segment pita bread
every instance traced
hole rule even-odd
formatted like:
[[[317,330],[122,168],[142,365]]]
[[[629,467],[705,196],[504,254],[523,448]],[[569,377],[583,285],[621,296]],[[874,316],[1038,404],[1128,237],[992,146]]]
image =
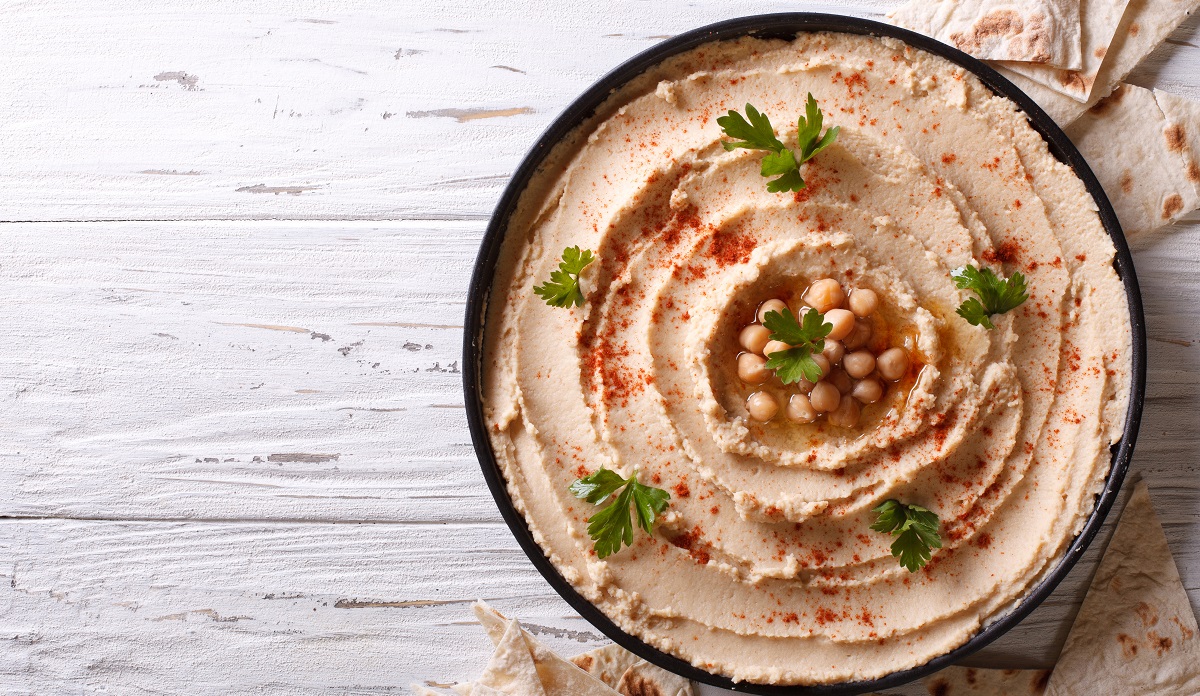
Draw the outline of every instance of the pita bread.
[[[1069,634],[1047,688],[1046,696],[1090,696],[1096,694],[1153,694],[1157,696],[1194,696],[1200,693],[1200,640],[1196,620],[1161,526],[1153,510],[1145,482],[1137,482]]]
[[[623,696],[693,696],[693,689],[690,680],[662,669],[645,661],[615,643],[575,656],[572,662],[609,686],[614,688]]]
[[[1005,68],[1082,102],[1086,102],[1130,0],[1082,0],[1079,4],[1081,55],[1080,66],[1054,66],[1015,62],[1004,62]]]
[[[1156,89],[1154,95],[1157,103],[1166,118],[1167,125],[1164,131],[1164,138],[1169,150],[1182,152],[1185,163],[1185,176],[1200,192],[1200,102]]]
[[[1170,107],[1177,118],[1187,119],[1187,123],[1169,123],[1153,91],[1130,85],[1123,85],[1067,128],[1066,132],[1087,160],[1110,198],[1127,236],[1133,237],[1166,225],[1200,206],[1200,189],[1188,176],[1197,174],[1194,159],[1185,134],[1200,132],[1200,110],[1182,105],[1183,100],[1171,96]]]
[[[607,685],[615,689],[628,669],[642,660],[635,655],[616,644],[612,644],[572,657],[571,662]]]
[[[623,696],[694,696],[691,682],[687,679],[662,669],[643,660],[640,660],[623,673],[616,690]]]
[[[990,60],[1023,61],[1058,66],[1065,69],[1082,69],[1079,0],[912,0],[888,16],[900,26],[934,37],[978,58]]]
[[[483,674],[477,683],[482,686],[493,688],[498,692],[512,696],[546,696],[535,664],[529,648],[522,634],[522,630],[516,621],[509,621],[499,643]]]
[[[543,646],[527,632],[517,624],[517,631],[524,642],[536,668],[540,682],[546,696],[618,696],[618,692]],[[497,648],[504,639],[510,623],[503,615],[480,601],[473,605],[475,614]]]
[[[990,669],[963,667],[948,667],[921,681],[932,696],[1043,696],[1051,671],[1046,670]]]
[[[1036,101],[1061,126],[1065,127],[1114,90],[1135,66],[1175,30],[1193,10],[1200,6],[1200,0],[1130,0],[1102,62],[1089,88],[1087,101],[1081,104],[1079,100],[1002,66],[997,66],[999,71]],[[1045,82],[1054,86],[1062,83],[1048,78]]]

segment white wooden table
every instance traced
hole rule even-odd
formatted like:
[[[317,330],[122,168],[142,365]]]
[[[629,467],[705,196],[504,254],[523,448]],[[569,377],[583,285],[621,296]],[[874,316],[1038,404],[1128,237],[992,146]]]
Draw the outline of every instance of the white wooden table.
[[[483,597],[566,654],[596,646],[603,639],[555,595],[520,551],[494,508],[470,446],[460,386],[461,325],[468,275],[486,220],[509,175],[541,129],[582,90],[607,70],[666,36],[738,14],[806,9],[880,15],[888,4],[634,0],[333,2],[193,0],[187,3],[46,0],[7,4],[0,15],[0,531],[0,691],[4,694],[404,694],[409,681],[470,679],[480,672],[491,646],[469,615],[469,601]],[[1200,309],[1200,215],[1135,246],[1151,338],[1148,399],[1134,469],[1148,479],[1193,602],[1200,603]],[[1095,558],[1094,551],[1044,607],[974,660],[977,665],[1051,665]],[[1132,79],[1200,98],[1200,30],[1193,18]]]

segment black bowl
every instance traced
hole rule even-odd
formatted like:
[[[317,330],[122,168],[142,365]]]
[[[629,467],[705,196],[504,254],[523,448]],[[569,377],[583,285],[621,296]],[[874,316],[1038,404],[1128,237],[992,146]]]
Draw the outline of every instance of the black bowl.
[[[965,658],[998,638],[1033,611],[1069,572],[1096,535],[1113,504],[1128,469],[1140,421],[1144,397],[1146,342],[1141,296],[1128,246],[1107,196],[1081,154],[1049,116],[1034,101],[986,64],[948,45],[901,28],[861,18],[812,13],[785,13],[731,19],[681,34],[639,54],[608,73],[569,106],[539,138],[516,171],[500,199],[486,231],[471,280],[465,320],[463,372],[466,410],[472,438],[485,478],[506,523],[533,564],[561,596],[589,622],[622,647],[659,666],[696,681],[741,692],[768,695],[847,695],[885,689],[918,679]],[[962,646],[917,667],[868,681],[812,686],[773,686],[739,682],[697,668],[626,633],[573,589],[548,559],[533,538],[523,516],[514,508],[484,425],[480,387],[482,333],[492,279],[507,222],[521,194],[540,163],[560,140],[593,113],[612,91],[663,60],[704,43],[751,35],[762,38],[792,39],[800,32],[826,31],[897,38],[916,48],[942,57],[974,73],[990,90],[1015,102],[1046,141],[1052,154],[1075,171],[1098,206],[1100,219],[1116,248],[1114,266],[1125,287],[1132,328],[1132,383],[1122,439],[1112,449],[1112,463],[1106,483],[1085,526],[1051,572],[1029,592],[1013,610],[989,622]]]

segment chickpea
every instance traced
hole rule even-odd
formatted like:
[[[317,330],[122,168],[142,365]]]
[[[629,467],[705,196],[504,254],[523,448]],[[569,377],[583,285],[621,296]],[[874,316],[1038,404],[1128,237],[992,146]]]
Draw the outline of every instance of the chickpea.
[[[765,318],[768,313],[773,311],[781,313],[788,306],[782,300],[776,299],[771,299],[763,303],[760,307],[757,314],[757,318],[760,323],[765,322]]]
[[[839,308],[835,308],[827,312],[824,316],[825,322],[831,324],[833,328],[826,337],[833,340],[841,340],[848,336],[855,328],[856,325],[855,316],[851,311]]]
[[[871,374],[875,369],[876,365],[876,357],[869,351],[861,350],[846,355],[843,362],[843,366],[846,372],[852,377],[858,379],[864,378]]]
[[[822,376],[828,375],[830,373],[831,367],[830,361],[822,354],[814,354],[812,357],[813,361],[817,364],[821,371]]]
[[[837,387],[825,381],[821,381],[815,385],[809,397],[811,406],[818,412],[829,412],[835,410],[839,406],[841,399],[841,394]]]
[[[786,343],[779,341],[771,340],[766,343],[763,349],[763,353],[762,354],[769,357],[772,353],[789,350],[792,346]]]
[[[786,415],[789,420],[799,423],[812,423],[817,417],[817,412],[812,406],[808,397],[802,394],[795,394],[790,397],[786,411]]]
[[[853,382],[843,369],[833,369],[825,380],[832,384],[838,389],[841,394],[849,394],[853,387]]]
[[[854,398],[866,404],[876,403],[882,398],[884,390],[882,384],[877,380],[872,378],[860,381],[854,387],[851,394]]]
[[[816,383],[810,381],[802,377],[799,382],[794,383],[798,390],[804,394],[809,394],[812,390]]]
[[[877,293],[872,290],[864,288],[855,289],[850,295],[849,300],[849,308],[856,315],[863,318],[871,316],[878,308],[879,301]]]
[[[749,414],[752,419],[760,422],[766,422],[771,420],[778,412],[778,403],[773,395],[767,392],[763,391],[752,393],[747,399],[746,406]]]
[[[856,350],[865,346],[871,339],[873,332],[872,323],[868,320],[860,319],[855,322],[855,326],[853,330],[842,342],[848,350]]]
[[[840,284],[834,279],[827,278],[818,280],[812,284],[803,296],[804,302],[823,314],[841,306],[845,299],[845,294]]]
[[[861,410],[859,404],[856,400],[848,398],[843,398],[836,409],[828,414],[828,419],[829,423],[837,427],[850,428],[857,425],[861,414]]]
[[[739,335],[739,344],[747,351],[754,353],[761,353],[769,340],[770,331],[763,326],[756,324],[752,324],[743,328]]]
[[[737,361],[737,371],[739,379],[748,384],[759,384],[767,380],[771,373],[766,367],[766,359],[759,355],[747,352],[739,354]]]
[[[835,366],[841,363],[845,354],[845,349],[840,341],[826,340],[822,354],[828,359],[831,364]]]
[[[885,351],[878,356],[876,360],[878,371],[883,378],[890,381],[896,381],[902,378],[907,372],[910,366],[910,359],[908,354],[903,348],[895,347]]]

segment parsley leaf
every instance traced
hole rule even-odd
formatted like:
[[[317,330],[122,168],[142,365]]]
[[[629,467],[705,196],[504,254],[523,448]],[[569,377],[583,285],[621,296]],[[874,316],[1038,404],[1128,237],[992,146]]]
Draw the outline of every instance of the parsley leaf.
[[[825,322],[822,314],[812,309],[803,315],[802,321],[798,321],[789,309],[783,308],[782,313],[773,311],[767,313],[762,324],[771,331],[770,339],[790,344],[793,348],[768,354],[767,368],[773,370],[784,384],[790,384],[805,379],[811,382],[819,381],[822,376],[821,368],[812,357],[824,349],[824,338],[833,328],[832,324]]]
[[[979,269],[969,265],[953,270],[950,275],[959,289],[968,289],[974,292],[979,298],[969,298],[959,306],[956,312],[974,326],[982,325],[989,329],[995,328],[990,319],[991,315],[1004,313],[1017,307],[1028,299],[1028,295],[1024,277],[1020,272],[1016,272],[1007,280],[999,277],[988,268]]]
[[[764,326],[771,331],[769,338],[775,340],[794,345],[816,342],[823,343],[822,339],[832,331],[832,324],[825,323],[823,314],[812,310],[803,314],[802,324],[789,309],[785,307],[781,312],[768,312],[764,319]],[[818,350],[824,349],[822,345],[817,346]]]
[[[716,120],[726,135],[737,140],[722,142],[724,149],[730,151],[739,148],[766,150],[771,153],[763,157],[760,173],[763,177],[779,176],[769,182],[767,187],[770,192],[798,191],[806,187],[798,167],[835,141],[840,131],[839,127],[830,128],[822,137],[823,115],[814,97],[809,92],[806,107],[806,116],[799,116],[797,138],[799,149],[799,157],[784,145],[775,134],[768,117],[760,112],[752,104],[746,103],[746,117],[733,110]]]
[[[599,504],[627,483],[617,472],[602,468],[593,474],[575,481],[570,485],[569,490],[575,497],[583,499],[592,504]]]
[[[727,116],[720,117],[716,120],[728,137],[742,139],[734,142],[723,141],[722,145],[727,152],[739,148],[771,150],[777,152],[786,148],[775,135],[774,130],[767,116],[760,113],[752,104],[746,103],[746,111],[749,121],[736,111],[730,110]]]
[[[628,479],[624,479],[617,473],[602,467],[596,472],[573,482],[568,489],[574,496],[593,504],[599,504],[624,487],[615,499],[589,519],[588,531],[598,557],[602,559],[620,550],[622,545],[631,546],[633,542],[633,519],[630,513],[630,505],[634,508],[638,526],[647,533],[651,532],[656,519],[668,506],[670,496],[665,490],[642,484],[637,481],[637,471]]]
[[[552,272],[549,281],[533,288],[534,292],[545,300],[547,305],[559,307],[580,306],[585,302],[579,286],[579,275],[595,258],[591,250],[581,250],[576,246],[564,249],[558,270]]]
[[[873,509],[877,516],[876,522],[869,527],[873,530],[897,536],[891,547],[892,555],[898,558],[901,565],[911,572],[915,572],[924,566],[931,558],[932,550],[942,547],[939,531],[940,521],[936,514],[920,506],[902,503],[894,499],[889,499]]]

